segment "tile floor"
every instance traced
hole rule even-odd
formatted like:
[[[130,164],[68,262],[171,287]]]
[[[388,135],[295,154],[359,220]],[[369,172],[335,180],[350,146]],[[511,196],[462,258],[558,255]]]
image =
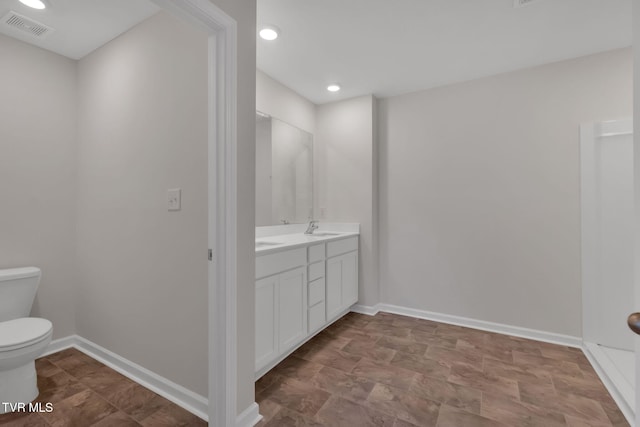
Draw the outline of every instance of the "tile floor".
[[[336,426],[359,427],[370,426],[415,427],[539,426],[543,427],[566,426],[628,426],[623,416],[581,351],[571,348],[423,320],[382,313],[372,317],[351,313],[335,323],[299,349],[259,380],[256,384],[256,398],[264,417],[260,427],[311,426]]]
[[[147,426],[159,427],[164,426],[207,426],[206,422],[169,401],[121,375],[108,367],[77,350],[72,348],[36,360],[39,391],[38,402],[52,402],[54,410],[49,413],[17,413],[0,415],[0,426],[43,427],[53,426],[58,427],[124,427]]]

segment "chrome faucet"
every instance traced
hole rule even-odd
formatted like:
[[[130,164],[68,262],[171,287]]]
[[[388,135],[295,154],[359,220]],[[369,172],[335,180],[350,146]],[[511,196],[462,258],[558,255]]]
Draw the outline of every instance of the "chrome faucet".
[[[315,220],[311,220],[304,234],[313,234],[314,230],[318,229],[317,221]]]

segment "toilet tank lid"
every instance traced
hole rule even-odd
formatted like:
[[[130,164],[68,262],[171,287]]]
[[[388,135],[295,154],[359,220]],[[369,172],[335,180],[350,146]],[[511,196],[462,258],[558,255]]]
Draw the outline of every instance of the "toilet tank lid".
[[[36,277],[40,275],[40,269],[36,267],[21,267],[23,268],[0,269],[0,282],[10,280],[20,279],[23,278]]]

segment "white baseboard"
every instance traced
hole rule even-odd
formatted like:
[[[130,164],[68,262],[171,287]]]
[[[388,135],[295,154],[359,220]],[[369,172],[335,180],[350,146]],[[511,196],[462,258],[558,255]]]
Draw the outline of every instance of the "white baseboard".
[[[252,427],[256,425],[263,417],[259,413],[259,408],[258,404],[254,402],[240,414],[238,416],[236,420],[236,427]]]
[[[373,306],[367,306],[359,304],[356,304],[351,307],[351,311],[357,313],[371,316],[375,316],[380,310],[379,311],[380,304],[377,304]]]
[[[621,374],[608,357],[600,348],[597,344],[584,342],[583,351],[596,372],[631,426],[635,424],[635,414],[633,408],[635,397],[634,391],[621,376]]]
[[[535,340],[577,348],[582,348],[582,339],[578,337],[537,330],[503,324],[480,320],[428,311],[381,303],[374,306],[356,306],[351,310],[360,313],[374,315],[379,311],[440,322],[460,326],[492,332]]]
[[[66,349],[75,346],[75,341],[76,335],[69,336],[54,340],[51,341],[44,353],[40,357],[48,356],[49,355]]]
[[[73,335],[51,342],[44,354],[48,355],[72,347],[103,363],[116,371],[167,399],[203,419],[208,421],[208,399],[181,386],[161,376],[78,335]]]

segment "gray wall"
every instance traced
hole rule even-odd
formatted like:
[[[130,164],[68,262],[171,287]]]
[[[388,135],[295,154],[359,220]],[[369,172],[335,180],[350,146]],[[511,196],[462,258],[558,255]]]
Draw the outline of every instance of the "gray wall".
[[[581,336],[579,129],[581,123],[628,117],[632,114],[632,56],[629,48],[495,76],[465,83],[385,99],[379,102],[380,166],[380,277],[383,302],[408,307],[576,336]]]
[[[258,69],[256,75],[256,106],[257,110],[270,115],[314,135],[315,130],[316,110],[316,105],[311,102],[294,91],[273,79]]]
[[[207,264],[202,255],[207,248],[206,125],[207,104],[206,95],[207,37],[164,13],[155,17],[77,63],[0,35],[0,51],[7,59],[0,68],[0,78],[5,82],[0,110],[4,125],[0,131],[0,194],[6,196],[0,210],[0,268],[34,264],[43,268],[43,279],[33,312],[54,321],[54,339],[77,333],[200,394],[207,396]],[[254,402],[254,180],[255,146],[255,118],[255,0],[211,0],[238,22],[237,126],[238,322],[238,413]],[[183,211],[166,212],[166,189],[183,187]],[[81,95],[77,88],[76,70],[79,66]],[[78,131],[83,139],[82,147],[78,147]],[[78,111],[83,124],[77,128]],[[39,121],[25,120],[28,115]]]
[[[207,197],[206,178],[206,39],[188,26],[172,18],[161,16],[127,35],[133,42],[109,47],[125,57],[129,52],[138,53],[157,65],[164,65],[167,69],[153,68],[147,82],[134,73],[118,76],[123,87],[129,87],[135,79],[142,86],[120,94],[131,99],[128,110],[159,126],[148,133],[129,121],[117,102],[113,105],[106,94],[95,94],[104,102],[103,107],[121,115],[111,118],[121,125],[132,145],[122,145],[100,152],[98,144],[105,137],[94,131],[95,144],[81,150],[81,162],[95,162],[98,170],[93,172],[88,163],[82,165],[82,172],[90,181],[82,186],[83,195],[79,210],[85,222],[80,244],[95,248],[100,237],[109,244],[103,255],[122,262],[109,267],[131,273],[126,279],[131,288],[122,284],[124,276],[108,271],[106,260],[96,260],[82,269],[81,277],[86,279],[95,268],[106,274],[90,287],[101,295],[106,292],[107,298],[118,299],[117,293],[98,289],[101,285],[114,286],[134,296],[138,305],[126,303],[110,314],[96,306],[97,313],[110,325],[121,324],[117,317],[127,317],[138,322],[130,331],[109,331],[109,327],[94,321],[79,327],[113,350],[200,394],[207,395],[207,296],[206,262],[202,256],[207,247],[206,234]],[[255,0],[214,0],[216,4],[238,22],[237,104],[237,254],[237,338],[238,354],[237,411],[241,412],[254,402],[254,269],[255,139]],[[120,229],[112,229],[114,234],[95,235],[91,221],[107,220],[101,208],[111,209],[115,215],[127,216],[121,226],[134,235],[134,240]],[[166,188],[178,186],[183,188],[183,211],[176,213],[166,212]],[[104,183],[108,178],[99,174],[98,156],[120,166],[110,185]],[[147,255],[137,251],[135,265],[117,252],[130,250],[120,244],[120,237]],[[181,89],[164,93],[162,84],[175,81]],[[146,46],[155,41],[162,42],[159,51],[147,51]],[[140,332],[150,335],[142,346]],[[117,208],[109,204],[116,199],[122,201]],[[173,125],[164,130],[163,118]],[[144,174],[135,170],[142,163],[145,169]],[[161,28],[162,21],[171,26],[170,30]],[[89,308],[84,308],[81,316],[89,316]],[[141,63],[137,71],[150,66]],[[123,215],[122,210],[127,209],[131,215]],[[135,99],[142,91],[145,98]],[[96,185],[96,194],[88,185]]]
[[[204,396],[208,394],[207,368],[208,360],[207,248],[207,36],[171,15],[161,12],[78,62],[79,119],[78,246],[77,333],[106,348]],[[182,187],[182,211],[167,212],[166,189]]]
[[[54,325],[54,339],[75,333],[74,287],[76,198],[76,69],[74,61],[5,36],[0,35],[0,55],[3,59],[0,68],[1,93],[0,100],[0,191],[2,198],[0,205],[0,269],[31,265],[40,267],[43,274],[32,315],[50,319]]]
[[[314,149],[314,163],[317,167],[314,173],[316,217],[328,222],[360,222],[360,235],[359,304],[374,305],[379,302],[378,276],[376,267],[377,259],[376,252],[377,248],[375,214],[375,189],[377,180],[374,164],[376,145],[374,125],[375,98],[369,95],[317,106],[316,135]]]

